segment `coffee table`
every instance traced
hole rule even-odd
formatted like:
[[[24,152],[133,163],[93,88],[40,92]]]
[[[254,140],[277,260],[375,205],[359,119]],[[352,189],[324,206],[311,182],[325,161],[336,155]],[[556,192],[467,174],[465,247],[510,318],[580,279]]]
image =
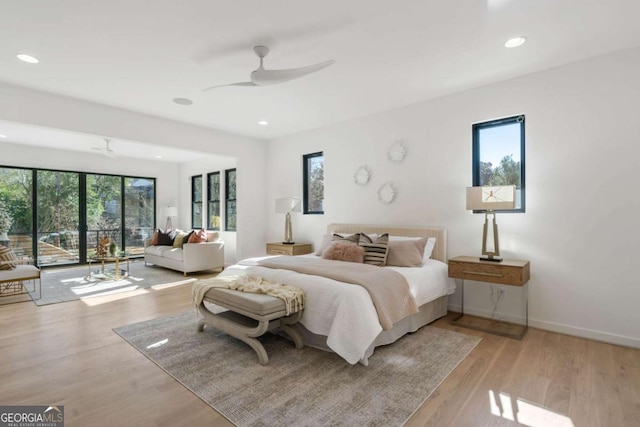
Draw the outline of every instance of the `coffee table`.
[[[88,278],[111,279],[118,281],[118,280],[129,275],[129,256],[88,256],[89,269],[89,273]],[[92,262],[101,262],[101,274],[102,275],[98,276],[92,272]],[[105,270],[105,262],[115,262],[115,274],[111,274]],[[120,266],[120,261],[126,261],[127,269],[125,276],[121,275]]]

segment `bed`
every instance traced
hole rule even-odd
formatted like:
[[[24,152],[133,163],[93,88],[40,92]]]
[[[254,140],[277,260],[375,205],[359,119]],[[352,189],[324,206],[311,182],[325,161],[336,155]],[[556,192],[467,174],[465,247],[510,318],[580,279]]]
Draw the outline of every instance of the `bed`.
[[[423,237],[436,239],[430,258],[420,267],[375,267],[395,270],[406,278],[419,311],[394,323],[384,330],[371,297],[365,287],[343,283],[333,279],[277,268],[269,268],[262,265],[268,257],[246,259],[224,270],[221,276],[240,274],[258,275],[269,281],[290,284],[304,289],[307,296],[305,309],[300,323],[294,325],[302,336],[305,345],[335,352],[351,364],[360,363],[365,365],[377,346],[391,344],[403,336],[447,314],[448,296],[455,292],[455,282],[448,278],[446,259],[446,230],[442,228],[424,227],[404,227],[349,224],[330,224],[327,228],[327,235],[335,233],[346,235],[357,233],[376,234],[386,233],[397,238],[408,237]],[[319,258],[316,254],[302,257]]]

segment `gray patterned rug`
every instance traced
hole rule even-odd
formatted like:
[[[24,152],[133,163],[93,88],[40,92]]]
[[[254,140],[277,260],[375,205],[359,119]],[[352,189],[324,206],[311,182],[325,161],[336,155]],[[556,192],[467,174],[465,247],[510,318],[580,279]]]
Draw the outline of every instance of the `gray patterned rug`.
[[[66,268],[48,269],[41,269],[42,298],[38,299],[32,297],[37,305],[44,305],[87,298],[105,296],[147,288],[158,285],[183,282],[191,282],[197,280],[191,275],[185,278],[181,272],[150,265],[146,268],[143,260],[130,261],[129,270],[129,275],[118,280],[105,280],[94,277],[88,277],[89,271],[89,266],[78,266]],[[92,268],[95,274],[101,267],[93,263]],[[119,265],[122,271],[126,271],[126,262]],[[113,268],[113,263],[105,265],[106,268]]]
[[[360,365],[350,365],[335,354],[308,347],[298,350],[284,337],[267,334],[260,338],[269,356],[268,366],[259,365],[255,352],[247,345],[208,326],[202,334],[196,331],[197,318],[196,310],[113,329],[118,334],[170,375],[237,426],[401,426],[411,416],[449,374],[479,342],[479,338],[431,326],[426,326],[391,345],[377,348],[367,367]]]

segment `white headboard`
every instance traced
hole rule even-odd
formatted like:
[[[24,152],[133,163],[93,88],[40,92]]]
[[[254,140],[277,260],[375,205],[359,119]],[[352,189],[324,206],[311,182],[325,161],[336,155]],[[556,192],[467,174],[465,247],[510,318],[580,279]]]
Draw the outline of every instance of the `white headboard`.
[[[327,233],[330,234],[334,232],[339,233],[346,233],[351,234],[360,232],[365,233],[376,233],[380,234],[387,233],[390,235],[416,237],[436,237],[436,244],[432,253],[431,258],[447,263],[447,236],[446,229],[437,227],[417,227],[401,226],[379,225],[351,224],[329,224],[327,227]]]

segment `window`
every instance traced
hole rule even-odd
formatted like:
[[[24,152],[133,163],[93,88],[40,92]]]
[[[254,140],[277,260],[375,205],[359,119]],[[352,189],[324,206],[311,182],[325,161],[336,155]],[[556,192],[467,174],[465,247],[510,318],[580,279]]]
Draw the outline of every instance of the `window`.
[[[324,188],[324,167],[323,152],[308,154],[303,156],[303,190],[304,214],[323,214]]]
[[[202,175],[197,175],[192,177],[192,192],[191,190],[192,211],[191,215],[192,221],[192,228],[196,229],[200,229],[203,225],[202,218],[202,195],[203,191],[202,184]]]
[[[10,245],[18,254],[30,257],[41,267],[83,263],[94,253],[100,237],[108,236],[120,249],[127,252],[132,257],[142,256],[144,252],[144,239],[152,236],[155,225],[155,178],[132,177],[57,170],[5,167],[0,166],[0,201],[9,217],[11,226],[7,229]]]
[[[236,203],[236,169],[225,170],[225,231],[236,231],[237,206]]]
[[[476,124],[472,125],[473,155],[473,164],[472,168],[473,186],[494,185],[516,185],[516,207],[514,211],[504,211],[508,212],[525,212],[525,115],[520,115]]]
[[[215,172],[207,174],[208,202],[208,219],[207,228],[211,230],[220,230],[220,224],[221,220],[220,215],[220,172]]]

